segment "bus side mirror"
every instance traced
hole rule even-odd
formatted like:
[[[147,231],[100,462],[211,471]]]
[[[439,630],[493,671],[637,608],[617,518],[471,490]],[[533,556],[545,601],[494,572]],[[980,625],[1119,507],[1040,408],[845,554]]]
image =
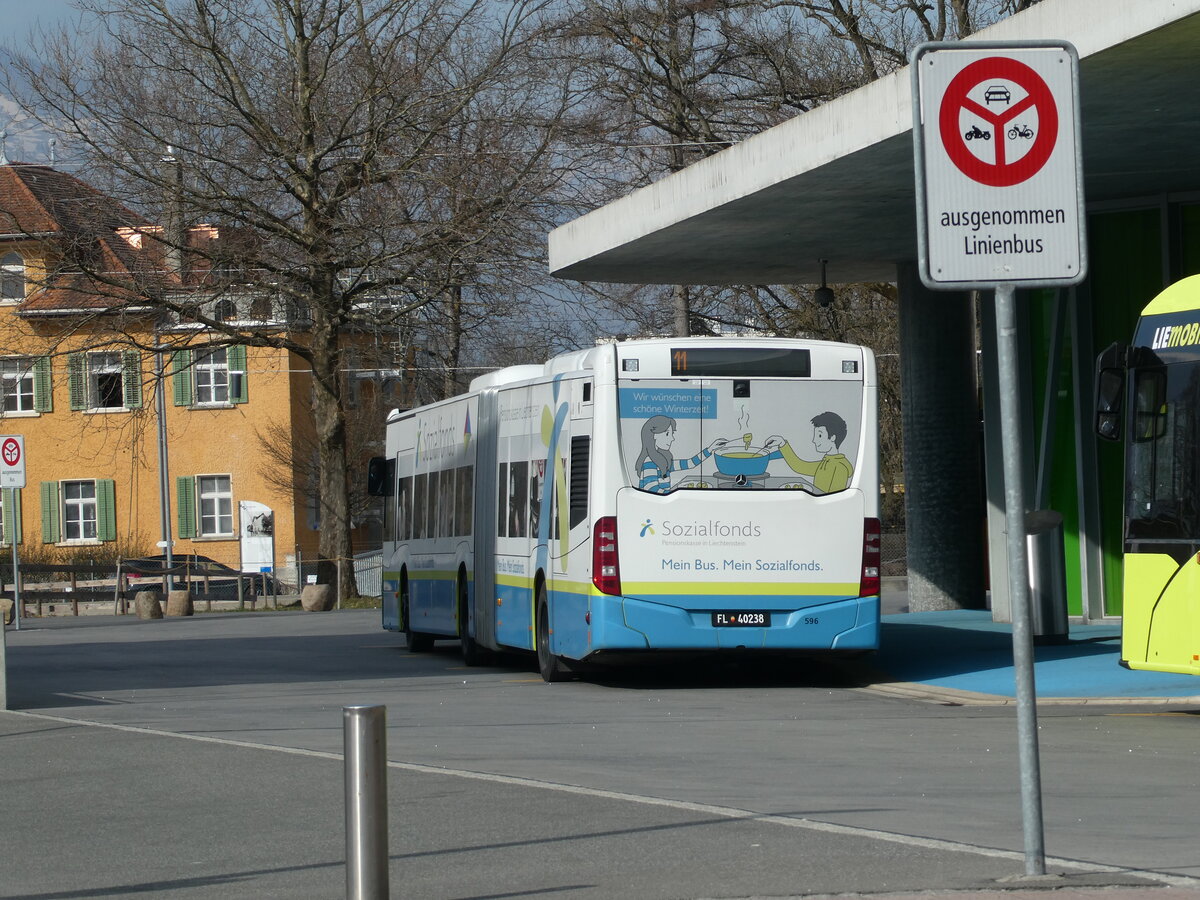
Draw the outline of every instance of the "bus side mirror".
[[[1124,359],[1126,347],[1115,343],[1100,354],[1097,365],[1096,396],[1096,414],[1095,429],[1098,436],[1104,440],[1117,441],[1122,437],[1123,402],[1126,391],[1126,381]]]
[[[384,457],[374,457],[369,460],[367,478],[367,493],[371,496],[392,496],[393,492],[394,472],[394,462]]]
[[[1097,381],[1096,432],[1098,436],[1107,440],[1116,441],[1121,439],[1122,425],[1122,408],[1125,391],[1125,375],[1123,370],[1115,369],[1102,369],[1099,373]]]

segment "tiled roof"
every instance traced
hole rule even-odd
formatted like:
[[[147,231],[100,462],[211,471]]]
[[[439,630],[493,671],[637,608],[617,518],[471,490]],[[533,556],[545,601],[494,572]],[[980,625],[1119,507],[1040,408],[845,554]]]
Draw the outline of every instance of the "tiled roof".
[[[47,166],[15,163],[0,166],[0,241],[43,240],[55,245],[55,255],[65,258],[64,273],[51,275],[46,284],[34,286],[20,311],[37,312],[104,309],[124,304],[134,296],[122,297],[107,281],[127,282],[132,286],[135,277],[151,276],[161,285],[178,284],[178,279],[166,273],[160,246],[156,241],[132,242],[118,232],[154,232],[153,226],[136,213],[77,178]],[[82,270],[106,273],[104,287],[89,280]]]

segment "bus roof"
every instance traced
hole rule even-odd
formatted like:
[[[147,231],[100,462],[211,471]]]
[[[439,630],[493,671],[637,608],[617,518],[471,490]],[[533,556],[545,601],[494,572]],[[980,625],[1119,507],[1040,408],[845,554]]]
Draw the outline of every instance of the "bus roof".
[[[860,349],[857,345],[798,338],[751,336],[729,336],[717,338],[710,336],[685,337],[667,337],[603,343],[592,347],[560,354],[543,365],[522,365],[512,366],[479,376],[470,382],[471,392],[575,372],[590,371],[596,369],[601,359],[614,353],[633,354],[657,347],[672,348],[711,345],[716,341],[729,346],[757,347],[802,346],[838,347]]]
[[[1200,311],[1200,275],[1192,275],[1169,286],[1156,296],[1142,311],[1143,316],[1193,311]]]

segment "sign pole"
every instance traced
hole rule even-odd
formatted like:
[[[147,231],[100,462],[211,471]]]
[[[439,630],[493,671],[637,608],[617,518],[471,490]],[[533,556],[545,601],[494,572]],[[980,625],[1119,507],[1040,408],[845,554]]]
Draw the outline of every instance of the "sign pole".
[[[1066,41],[936,42],[919,45],[911,55],[920,278],[930,289],[994,291],[997,324],[997,352],[1008,565],[1026,876],[1045,876],[1044,831],[1037,721],[1030,578],[1026,540],[1021,404],[1015,299],[1016,289],[1066,287],[1082,282],[1087,268],[1084,197],[1081,158],[1077,51]]]
[[[11,541],[12,547],[13,578],[14,618],[15,630],[21,630],[21,621],[23,613],[22,602],[20,595],[20,583],[18,553],[17,542],[15,538]]]
[[[1037,721],[1033,642],[1030,616],[1030,590],[1024,517],[1025,503],[1022,467],[1022,436],[1014,287],[1010,284],[997,284],[995,291],[999,385],[1010,597],[1012,612],[1012,639],[1017,707],[1019,758],[1026,875],[1045,875],[1044,831]]]

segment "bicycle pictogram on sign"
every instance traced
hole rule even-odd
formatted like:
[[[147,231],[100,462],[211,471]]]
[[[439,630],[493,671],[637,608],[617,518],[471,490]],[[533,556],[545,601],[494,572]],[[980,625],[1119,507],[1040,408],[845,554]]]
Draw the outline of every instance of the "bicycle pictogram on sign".
[[[1010,187],[1028,180],[1041,170],[1053,153],[1059,134],[1058,108],[1050,88],[1036,71],[1018,60],[1006,57],[988,57],[967,65],[951,81],[943,95],[939,113],[939,133],[945,152],[958,170],[973,181],[993,187]],[[968,142],[982,131],[996,135],[994,140]]]

